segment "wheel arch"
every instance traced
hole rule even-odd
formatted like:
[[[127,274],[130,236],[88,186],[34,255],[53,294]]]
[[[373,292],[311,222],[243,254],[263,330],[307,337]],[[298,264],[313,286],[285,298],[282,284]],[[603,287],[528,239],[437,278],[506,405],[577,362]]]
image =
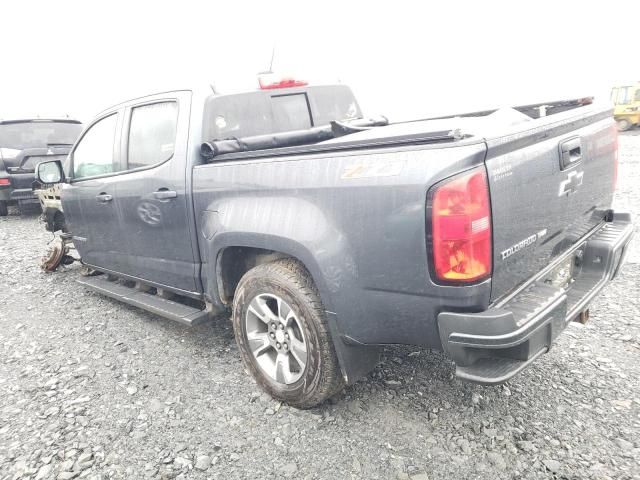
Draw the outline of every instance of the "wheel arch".
[[[269,235],[225,232],[216,236],[218,247],[215,257],[215,293],[217,299],[228,306],[234,296],[228,296],[231,289],[235,290],[240,279],[249,269],[260,264],[283,258],[292,258],[300,262],[309,273],[318,291],[326,313],[333,343],[344,380],[348,384],[352,384],[365,375],[379,362],[380,346],[367,346],[345,342],[340,332],[338,316],[333,309],[330,286],[323,272],[323,266],[312,252],[302,244],[292,239]],[[240,261],[245,255],[248,261]],[[331,269],[329,265],[324,267]]]
[[[215,272],[216,294],[220,301],[226,305],[230,305],[233,299],[233,294],[241,277],[252,268],[258,265],[274,261],[283,258],[293,258],[302,264],[311,276],[322,300],[325,310],[331,310],[331,300],[322,273],[321,267],[312,254],[305,246],[291,239],[270,235],[245,233],[240,234],[224,233],[219,235],[217,239],[219,244],[215,257]]]
[[[246,246],[230,246],[221,250],[217,257],[216,266],[216,279],[218,294],[222,302],[226,305],[231,305],[234,297],[237,286],[241,278],[249,271],[259,265],[275,261],[284,258],[291,258],[291,256],[282,252],[268,249]]]

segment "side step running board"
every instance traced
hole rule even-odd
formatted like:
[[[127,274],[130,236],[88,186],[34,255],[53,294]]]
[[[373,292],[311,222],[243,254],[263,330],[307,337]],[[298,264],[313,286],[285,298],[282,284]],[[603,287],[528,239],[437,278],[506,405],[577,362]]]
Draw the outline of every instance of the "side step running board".
[[[209,316],[209,310],[202,310],[192,307],[129,287],[123,285],[115,281],[109,281],[106,274],[92,277],[82,277],[76,281],[77,283],[97,292],[128,304],[142,309],[166,318],[177,321],[188,326],[193,326],[201,323],[207,320]]]

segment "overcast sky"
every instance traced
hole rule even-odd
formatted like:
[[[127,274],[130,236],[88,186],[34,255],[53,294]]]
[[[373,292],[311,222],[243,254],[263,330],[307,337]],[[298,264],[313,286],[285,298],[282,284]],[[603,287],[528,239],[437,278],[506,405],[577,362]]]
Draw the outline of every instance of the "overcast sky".
[[[0,78],[0,118],[39,114],[43,116],[65,114],[88,121],[103,108],[130,98],[169,89],[214,83],[222,93],[257,88],[257,73],[267,69],[275,45],[274,71],[321,83],[339,81],[351,85],[366,114],[383,114],[398,119],[589,95],[605,98],[614,83],[640,80],[640,64],[636,36],[640,7],[638,1],[572,2],[538,0],[527,2],[467,1],[438,2],[366,1],[268,2],[193,2],[186,0],[172,2],[3,0],[0,9],[0,32],[2,39]]]

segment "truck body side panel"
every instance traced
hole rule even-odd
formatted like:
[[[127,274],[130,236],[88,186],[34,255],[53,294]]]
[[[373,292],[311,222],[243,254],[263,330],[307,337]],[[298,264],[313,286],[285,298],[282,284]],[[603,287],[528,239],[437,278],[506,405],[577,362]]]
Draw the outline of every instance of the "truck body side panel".
[[[486,149],[482,142],[474,141],[453,145],[442,144],[383,149],[362,153],[348,152],[330,155],[304,155],[273,159],[214,163],[194,168],[194,201],[203,269],[206,273],[206,291],[213,298],[217,298],[216,261],[227,246],[244,246],[274,250],[297,258],[305,264],[318,286],[326,309],[334,313],[340,335],[349,342],[357,344],[404,343],[440,347],[435,317],[444,304],[475,310],[487,307],[490,282],[470,287],[456,288],[433,285],[429,276],[426,236],[425,202],[428,186],[443,178],[482,164]]]

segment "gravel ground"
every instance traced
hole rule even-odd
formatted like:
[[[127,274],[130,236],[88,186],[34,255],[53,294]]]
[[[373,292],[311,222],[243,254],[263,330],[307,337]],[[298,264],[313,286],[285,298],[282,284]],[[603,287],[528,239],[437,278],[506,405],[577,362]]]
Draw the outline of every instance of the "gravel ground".
[[[593,303],[588,325],[571,324],[552,351],[505,386],[491,388],[465,384],[453,378],[452,364],[443,354],[406,347],[388,348],[384,362],[368,377],[316,410],[300,411],[281,404],[262,393],[243,370],[227,317],[191,330],[77,287],[78,266],[48,275],[39,270],[38,261],[50,237],[34,214],[19,216],[15,212],[0,221],[0,479],[140,478],[219,479],[243,478],[366,479],[532,478],[601,479],[640,479],[640,246],[637,236],[623,274]],[[621,157],[617,206],[640,215],[640,134],[620,137]]]

